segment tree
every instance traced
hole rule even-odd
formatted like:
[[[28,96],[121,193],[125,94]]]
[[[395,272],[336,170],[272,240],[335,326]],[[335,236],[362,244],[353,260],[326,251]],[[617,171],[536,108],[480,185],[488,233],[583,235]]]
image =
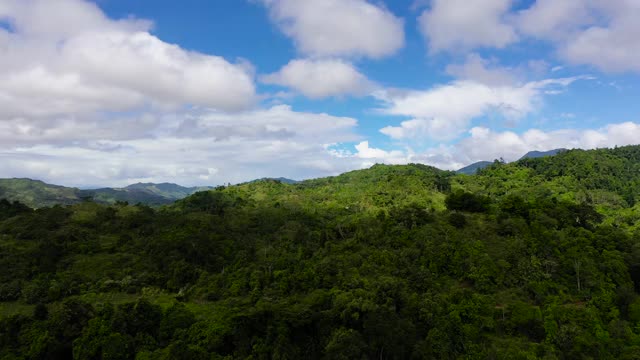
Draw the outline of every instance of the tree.
[[[48,318],[49,314],[47,306],[42,303],[38,303],[35,307],[33,317],[37,320],[45,320]]]
[[[160,324],[160,339],[166,342],[172,339],[177,330],[183,330],[187,329],[196,322],[195,316],[181,303],[175,303],[166,311]]]
[[[337,360],[358,359],[362,359],[366,358],[365,355],[366,344],[360,333],[353,329],[343,328],[339,328],[334,330],[324,350],[326,359]]]

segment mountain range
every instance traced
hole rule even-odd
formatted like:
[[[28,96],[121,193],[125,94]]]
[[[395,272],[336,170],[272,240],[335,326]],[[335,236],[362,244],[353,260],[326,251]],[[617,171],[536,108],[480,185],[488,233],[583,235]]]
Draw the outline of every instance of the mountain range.
[[[31,207],[36,208],[57,205],[70,205],[89,200],[105,204],[112,204],[117,202],[140,203],[152,206],[169,204],[200,191],[210,190],[212,187],[186,187],[169,183],[156,184],[152,183],[139,183],[120,188],[81,189],[49,184],[42,181],[23,178],[14,178],[12,179],[0,179],[0,197],[12,201],[18,201]]]
[[[24,178],[14,178],[12,179],[0,179],[0,197],[12,201],[18,201],[31,207],[36,208],[57,205],[70,205],[90,200],[104,204],[112,204],[118,202],[127,202],[133,204],[140,203],[151,206],[167,205],[201,191],[211,190],[213,187],[185,187],[171,183],[139,183],[120,188],[112,188],[108,187],[88,190],[49,184],[41,181]],[[555,149],[548,151],[530,151],[517,161],[553,156],[568,150],[565,149]],[[495,162],[489,161],[480,161],[455,171],[460,174],[474,175],[479,170],[487,167]],[[274,181],[285,184],[296,184],[301,182],[281,177],[279,178],[262,178],[247,182],[246,184],[257,183],[267,181]]]

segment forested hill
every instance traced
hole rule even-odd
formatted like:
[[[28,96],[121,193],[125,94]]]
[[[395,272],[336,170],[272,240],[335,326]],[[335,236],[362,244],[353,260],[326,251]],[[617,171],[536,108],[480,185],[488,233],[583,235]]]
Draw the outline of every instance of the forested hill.
[[[522,160],[511,164],[495,163],[473,176],[448,172],[422,165],[391,166],[379,165],[333,177],[288,184],[272,179],[200,192],[159,209],[141,205],[83,203],[37,209],[0,200],[0,359],[66,358],[85,359],[357,359],[637,359],[640,352],[640,146],[590,151],[571,150],[552,157]]]
[[[105,188],[89,190],[82,190],[75,188],[48,184],[38,180],[22,178],[23,179],[0,179],[0,199],[6,199],[10,201],[18,201],[31,207],[36,208],[58,205],[68,205],[80,203],[89,200],[106,204],[112,204],[118,201],[133,203],[141,203],[154,206],[169,204],[197,192],[212,189],[208,187],[184,187],[174,184],[162,183],[164,184],[143,183],[130,185],[124,188]]]
[[[18,201],[32,207],[52,206],[57,204],[64,205],[70,205],[81,201],[79,189],[55,185],[48,184],[38,180],[34,180],[23,178],[16,178],[12,179],[0,179],[0,199],[6,199],[12,201]]]

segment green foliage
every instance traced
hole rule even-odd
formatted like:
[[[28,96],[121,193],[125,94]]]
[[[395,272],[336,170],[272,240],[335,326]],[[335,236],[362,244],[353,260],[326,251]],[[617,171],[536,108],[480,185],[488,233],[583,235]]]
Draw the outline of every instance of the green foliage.
[[[361,359],[366,358],[365,355],[366,344],[361,334],[357,331],[353,329],[339,328],[334,330],[325,348],[325,353],[326,359],[344,360],[351,359]]]
[[[452,212],[448,217],[448,222],[453,226],[457,228],[462,228],[466,226],[467,224],[467,219],[465,215],[461,213],[456,212]]]
[[[448,209],[454,211],[475,212],[479,213],[488,211],[491,200],[489,197],[461,191],[457,191],[448,195],[445,200],[445,203]]]
[[[18,215],[27,213],[31,211],[31,208],[21,203],[16,201],[10,202],[5,199],[0,199],[0,221],[13,217]]]

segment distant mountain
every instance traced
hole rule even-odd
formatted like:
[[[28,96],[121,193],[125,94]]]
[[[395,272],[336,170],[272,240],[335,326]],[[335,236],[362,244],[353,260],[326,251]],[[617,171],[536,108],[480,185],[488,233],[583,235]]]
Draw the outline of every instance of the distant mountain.
[[[48,184],[38,180],[26,179],[0,179],[0,198],[5,198],[11,201],[18,201],[35,208],[57,205],[68,205],[90,200],[100,203],[111,204],[120,201],[132,203],[141,203],[153,206],[169,204],[200,191],[205,191],[211,189],[210,187],[183,187],[179,185],[167,183],[158,184],[148,183],[141,183],[130,185],[124,188],[106,188],[83,190],[75,188]]]
[[[561,148],[557,149],[556,149],[544,152],[538,151],[531,151],[529,152],[519,159],[520,160],[531,158],[539,158],[556,155],[561,152],[567,151],[567,149]]]
[[[299,181],[282,177],[278,177],[280,178],[270,178],[273,180],[279,181],[283,183],[290,184],[294,184],[299,182]]]
[[[493,162],[487,161],[480,161],[478,162],[477,162],[462,168],[456,171],[456,173],[463,174],[472,175],[476,174],[477,170],[483,169],[493,164]]]
[[[299,183],[299,181],[286,178],[282,177],[278,177],[280,178],[262,178],[254,180],[249,182],[250,183],[262,181],[278,181],[282,183],[290,184],[294,184]]]
[[[124,188],[130,190],[143,190],[151,192],[162,195],[168,197],[180,197],[187,196],[195,192],[200,191],[204,191],[212,189],[212,187],[184,187],[176,184],[170,183],[161,183],[157,184],[153,183],[135,183]]]
[[[185,187],[171,183],[163,183],[159,184],[149,183],[136,183],[123,188],[108,188],[92,190],[95,194],[95,199],[102,202],[127,201],[131,203],[141,202],[146,204],[155,205],[161,205],[171,203],[200,191],[206,191],[212,189],[212,187]]]

